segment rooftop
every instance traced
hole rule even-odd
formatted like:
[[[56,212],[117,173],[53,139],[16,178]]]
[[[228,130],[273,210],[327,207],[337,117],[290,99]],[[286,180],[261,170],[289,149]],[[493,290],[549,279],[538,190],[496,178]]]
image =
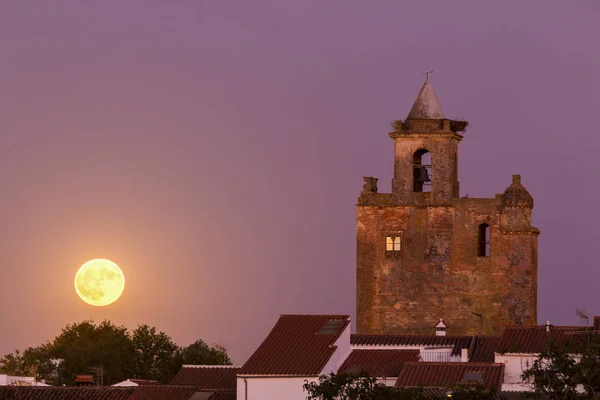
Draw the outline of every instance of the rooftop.
[[[348,315],[281,315],[279,319],[267,337],[239,371],[239,375],[279,375],[318,376],[336,350],[335,342],[350,323]]]
[[[408,362],[403,366],[395,386],[408,387],[417,387],[421,386],[438,387],[449,387],[461,384],[483,384],[488,390],[494,388],[499,390],[503,381],[504,371],[504,364],[500,363],[480,363],[450,362],[446,363],[428,362]]]
[[[509,327],[505,328],[495,348],[495,353],[516,353],[535,354],[540,353],[548,348],[553,343],[558,345],[563,343],[569,339],[576,341],[578,333],[584,333],[589,331],[584,327],[560,326],[519,326],[517,327]]]
[[[184,365],[178,373],[169,384],[174,385],[194,385],[198,391],[230,390],[235,390],[237,374],[242,367],[236,366],[206,365]]]
[[[339,369],[337,373],[352,372],[358,372],[365,371],[371,376],[380,378],[389,377],[397,377],[404,364],[411,361],[419,361],[419,350],[353,350]]]
[[[136,388],[95,387],[30,387],[7,386],[5,387],[0,387],[0,399],[37,400],[129,400]]]
[[[495,362],[495,356],[494,351],[501,337],[493,336],[477,336],[473,338],[472,345],[469,352],[469,362]]]
[[[188,400],[195,394],[196,390],[194,386],[170,385],[141,385],[143,386],[138,386],[127,400]]]
[[[406,335],[363,335],[355,334],[351,336],[351,345],[356,347],[363,346],[367,347],[376,346],[384,346],[388,347],[399,346],[397,347],[406,346],[448,347],[453,346],[452,355],[461,355],[461,349],[467,349],[471,346],[472,336],[452,336]]]

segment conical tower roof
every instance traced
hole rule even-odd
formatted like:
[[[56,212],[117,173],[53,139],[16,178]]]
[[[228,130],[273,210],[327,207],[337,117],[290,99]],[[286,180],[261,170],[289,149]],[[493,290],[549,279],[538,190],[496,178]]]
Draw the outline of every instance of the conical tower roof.
[[[415,101],[411,110],[406,119],[408,120],[413,119],[446,119],[444,115],[438,100],[430,83],[429,82],[425,82],[420,91]]]

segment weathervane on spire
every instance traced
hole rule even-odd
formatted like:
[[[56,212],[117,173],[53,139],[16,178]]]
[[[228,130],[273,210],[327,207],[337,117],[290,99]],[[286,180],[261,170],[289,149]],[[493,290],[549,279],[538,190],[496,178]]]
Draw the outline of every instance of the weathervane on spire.
[[[429,76],[430,73],[431,75],[434,71],[432,69],[431,71],[427,71],[423,73],[422,74],[422,75],[426,75],[426,82],[428,82]]]

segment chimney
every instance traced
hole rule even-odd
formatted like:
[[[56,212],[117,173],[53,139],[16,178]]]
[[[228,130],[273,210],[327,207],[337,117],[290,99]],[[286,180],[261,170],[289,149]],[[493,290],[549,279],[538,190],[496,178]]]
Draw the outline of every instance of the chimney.
[[[466,348],[462,348],[461,351],[461,362],[468,362],[469,360],[468,353],[468,349]]]
[[[551,325],[549,320],[547,320],[546,323],[545,328],[546,326],[546,332],[550,332],[550,325]]]
[[[446,336],[446,334],[447,326],[444,324],[442,319],[441,318],[439,322],[436,326],[436,336]]]

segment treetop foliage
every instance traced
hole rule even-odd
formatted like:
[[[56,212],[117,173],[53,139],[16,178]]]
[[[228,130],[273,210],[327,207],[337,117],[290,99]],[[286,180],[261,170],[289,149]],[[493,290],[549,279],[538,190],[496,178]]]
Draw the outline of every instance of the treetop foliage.
[[[147,325],[141,325],[131,332],[124,326],[117,326],[109,321],[104,321],[96,326],[92,320],[67,325],[55,339],[36,347],[30,347],[21,352],[17,350],[0,358],[0,372],[17,376],[33,376],[55,385],[73,385],[77,375],[93,375],[97,384],[109,385],[132,378],[156,380],[162,383],[168,383],[184,364],[230,365],[231,361],[224,348],[208,345],[200,339],[185,348],[177,346],[168,335]]]
[[[380,383],[366,372],[357,373],[347,373],[324,375],[320,377],[318,382],[305,381],[303,388],[308,393],[307,400],[425,400],[446,399],[450,398],[458,400],[493,399],[497,398],[496,390],[488,391],[481,385],[458,385],[449,389],[404,388],[390,387]]]

